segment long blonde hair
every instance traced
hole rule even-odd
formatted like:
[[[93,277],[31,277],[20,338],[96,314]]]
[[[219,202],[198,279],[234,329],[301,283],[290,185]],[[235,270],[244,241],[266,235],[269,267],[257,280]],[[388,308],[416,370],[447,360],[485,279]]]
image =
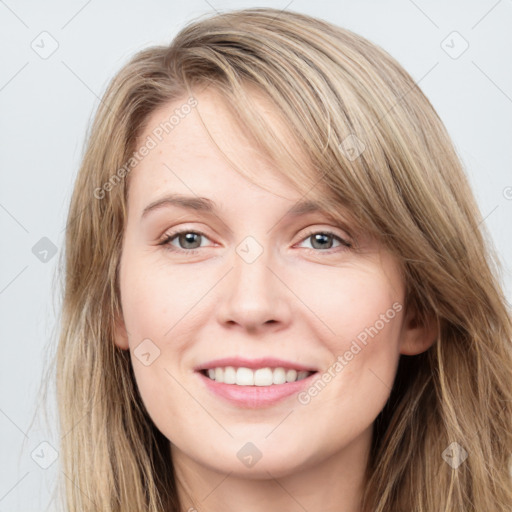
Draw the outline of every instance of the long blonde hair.
[[[512,505],[512,485],[509,465],[512,451],[512,324],[499,281],[499,264],[452,142],[433,107],[403,68],[382,49],[348,30],[296,12],[257,8],[227,12],[194,21],[182,30],[168,46],[156,46],[137,53],[115,76],[103,97],[92,126],[71,201],[66,234],[64,289],[60,337],[57,352],[57,393],[62,436],[61,455],[66,504],[68,511],[180,511],[168,440],[155,428],[138,394],[128,352],[118,349],[113,342],[115,319],[121,316],[118,271],[126,213],[126,201],[130,167],[125,166],[137,149],[138,139],[152,112],[163,104],[192,96],[198,87],[213,87],[223,96],[236,119],[290,180],[334,211],[348,210],[364,230],[377,237],[402,265],[406,288],[406,308],[414,308],[422,323],[433,317],[439,326],[435,344],[418,356],[401,356],[390,400],[376,420],[362,507],[367,512],[435,512],[462,511],[509,512]],[[309,160],[296,158],[251,103],[248,87],[256,88],[268,97]],[[446,462],[446,449],[468,454],[457,468]]]

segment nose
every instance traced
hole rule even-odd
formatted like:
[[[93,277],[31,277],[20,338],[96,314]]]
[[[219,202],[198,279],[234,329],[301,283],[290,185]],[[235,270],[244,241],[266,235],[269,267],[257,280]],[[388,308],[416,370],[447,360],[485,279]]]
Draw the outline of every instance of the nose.
[[[279,330],[285,327],[290,323],[292,315],[290,302],[291,298],[291,293],[283,283],[282,278],[278,276],[279,271],[274,269],[268,253],[264,251],[255,261],[249,263],[235,253],[233,263],[233,268],[223,280],[222,286],[219,294],[219,304],[217,308],[217,319],[222,325],[233,328],[237,326],[241,329],[254,333],[267,330]]]

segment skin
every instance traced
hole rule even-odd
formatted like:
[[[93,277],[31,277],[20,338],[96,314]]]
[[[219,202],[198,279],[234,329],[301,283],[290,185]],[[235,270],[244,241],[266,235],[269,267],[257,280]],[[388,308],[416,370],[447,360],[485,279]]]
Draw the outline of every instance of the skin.
[[[413,314],[402,308],[344,367],[320,393],[303,406],[294,395],[271,407],[252,409],[239,408],[210,393],[193,369],[197,364],[225,356],[259,357],[274,356],[327,370],[351,345],[354,339],[396,303],[403,306],[405,289],[397,261],[373,240],[363,238],[357,251],[343,246],[336,237],[350,241],[349,230],[342,229],[319,211],[292,218],[282,217],[303,195],[271,167],[244,137],[213,90],[205,90],[195,95],[199,103],[131,172],[127,214],[120,269],[120,283],[123,318],[117,319],[116,345],[130,351],[137,384],[146,407],[157,428],[170,440],[170,453],[179,479],[182,510],[265,512],[313,510],[359,512],[363,481],[374,421],[389,397],[400,354],[417,354],[427,349],[435,340],[435,330],[419,326]],[[218,206],[215,215],[169,206],[154,210],[141,220],[143,208],[170,192],[210,198]],[[198,113],[219,145],[232,157],[253,169],[262,187],[238,174],[208,137]],[[152,112],[140,141],[186,101],[186,97]],[[264,250],[250,265],[235,250],[246,236],[252,236]],[[287,133],[265,98],[253,91],[251,95],[263,114],[286,139]],[[188,242],[177,236],[167,245],[185,251],[197,247],[197,253],[173,252],[158,243],[173,230],[205,233]],[[150,365],[143,364],[133,351],[147,338],[161,352]],[[255,444],[263,456],[254,466],[246,467],[236,455],[247,442]],[[336,236],[317,246],[311,233],[334,232]]]

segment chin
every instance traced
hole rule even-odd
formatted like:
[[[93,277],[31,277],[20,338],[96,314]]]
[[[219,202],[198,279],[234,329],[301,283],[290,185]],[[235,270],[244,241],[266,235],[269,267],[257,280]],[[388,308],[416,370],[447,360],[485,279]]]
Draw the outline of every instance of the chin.
[[[314,453],[309,456],[304,451],[304,443],[301,447],[296,445],[284,448],[276,444],[267,442],[265,446],[261,443],[246,441],[234,443],[236,447],[228,446],[219,454],[207,460],[196,459],[201,464],[209,467],[214,471],[226,474],[231,473],[242,478],[262,480],[272,477],[284,477],[316,464]]]

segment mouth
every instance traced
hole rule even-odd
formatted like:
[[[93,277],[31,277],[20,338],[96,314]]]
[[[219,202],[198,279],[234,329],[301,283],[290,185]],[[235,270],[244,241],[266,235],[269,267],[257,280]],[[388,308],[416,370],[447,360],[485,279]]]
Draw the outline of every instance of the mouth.
[[[291,398],[306,387],[312,385],[314,377],[319,371],[294,363],[275,359],[243,360],[230,358],[216,361],[195,368],[195,372],[211,396],[239,409],[260,409],[270,407]]]
[[[240,386],[252,386],[267,387],[300,381],[309,377],[318,372],[298,369],[294,369],[281,367],[266,367],[254,369],[243,367],[226,366],[226,367],[219,366],[198,371],[207,378],[218,383]]]

